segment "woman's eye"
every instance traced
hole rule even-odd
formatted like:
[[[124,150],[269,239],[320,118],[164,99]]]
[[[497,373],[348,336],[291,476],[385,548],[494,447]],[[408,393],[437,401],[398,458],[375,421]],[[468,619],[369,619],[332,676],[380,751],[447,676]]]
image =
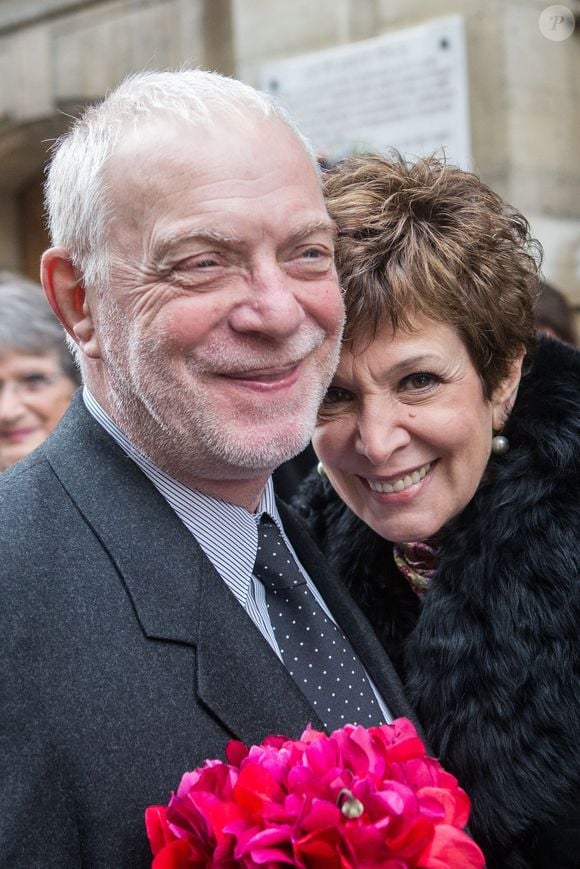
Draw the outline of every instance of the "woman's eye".
[[[440,378],[435,374],[428,372],[417,372],[405,377],[401,384],[403,389],[419,391],[431,388],[440,382]]]
[[[40,373],[30,373],[22,377],[23,382],[28,383],[42,383],[46,381],[47,375]]]
[[[42,373],[32,373],[24,376],[21,379],[21,383],[24,388],[28,390],[33,390],[40,389],[51,383],[52,379],[50,376]]]
[[[331,387],[327,391],[322,402],[322,407],[326,407],[326,408],[342,404],[352,400],[352,394],[347,390],[337,387]]]

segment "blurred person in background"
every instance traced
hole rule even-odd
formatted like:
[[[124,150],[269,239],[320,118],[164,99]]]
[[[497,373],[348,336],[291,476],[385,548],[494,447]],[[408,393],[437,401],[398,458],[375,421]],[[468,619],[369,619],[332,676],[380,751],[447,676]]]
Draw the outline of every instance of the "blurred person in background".
[[[413,163],[360,155],[344,162],[325,176],[327,207],[337,226],[336,258],[347,314],[341,360],[321,408],[313,441],[327,479],[315,475],[307,481],[301,504],[316,539],[375,628],[401,678],[434,751],[472,798],[471,832],[486,854],[488,869],[574,869],[580,853],[580,687],[578,674],[580,601],[580,497],[580,356],[563,342],[536,338],[534,317],[539,257],[525,218],[472,175],[431,158]]]
[[[5,470],[39,446],[55,427],[68,407],[80,380],[79,372],[65,342],[63,330],[51,310],[40,286],[18,275],[0,270],[0,471]]]
[[[536,304],[535,314],[536,320],[536,330],[540,333],[560,340],[573,346],[577,346],[577,341],[574,312],[565,295],[558,290],[552,285],[544,281],[540,281],[538,298]]]

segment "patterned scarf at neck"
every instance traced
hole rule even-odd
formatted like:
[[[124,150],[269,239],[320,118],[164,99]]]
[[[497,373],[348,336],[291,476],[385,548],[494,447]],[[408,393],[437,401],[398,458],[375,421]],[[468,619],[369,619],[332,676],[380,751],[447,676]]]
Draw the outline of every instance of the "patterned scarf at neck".
[[[394,544],[393,554],[396,565],[415,593],[421,598],[426,591],[436,571],[439,550],[427,542],[422,541]]]

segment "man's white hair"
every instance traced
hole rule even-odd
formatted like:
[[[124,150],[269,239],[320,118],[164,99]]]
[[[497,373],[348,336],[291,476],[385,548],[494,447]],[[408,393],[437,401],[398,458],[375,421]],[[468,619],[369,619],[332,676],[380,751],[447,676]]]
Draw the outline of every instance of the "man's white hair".
[[[128,77],[100,103],[88,108],[65,135],[55,143],[53,157],[48,171],[45,191],[50,233],[53,245],[67,249],[86,286],[104,289],[108,278],[107,224],[109,201],[103,177],[106,165],[122,135],[154,117],[164,116],[181,120],[192,125],[211,125],[218,117],[245,116],[253,114],[263,119],[279,119],[291,130],[303,145],[315,168],[318,164],[313,149],[291,120],[285,111],[273,98],[237,80],[212,72],[197,69],[176,71],[145,71]]]

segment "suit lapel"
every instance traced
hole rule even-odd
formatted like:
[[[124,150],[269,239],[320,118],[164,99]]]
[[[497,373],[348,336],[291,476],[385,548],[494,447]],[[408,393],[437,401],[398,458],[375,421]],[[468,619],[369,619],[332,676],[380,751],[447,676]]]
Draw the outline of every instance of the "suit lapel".
[[[189,532],[157,490],[86,410],[79,394],[57,430],[45,443],[44,451],[57,477],[109,556],[125,586],[144,634],[150,639],[185,643],[197,647],[197,681],[194,687],[200,699],[234,737],[253,742],[272,732],[297,737],[308,723],[322,730],[319,719],[269,646]]]
[[[195,541],[156,489],[87,411],[78,394],[74,404],[46,445],[47,457],[61,483],[114,564],[130,597],[142,629],[147,637],[196,644],[195,612],[199,595],[199,569],[203,556]]]
[[[208,561],[202,573],[198,651],[198,694],[207,706],[245,742],[255,742],[270,732],[297,738],[309,722],[317,729],[324,728],[313,709],[263,637]],[[269,722],[265,731],[264,722]]]

